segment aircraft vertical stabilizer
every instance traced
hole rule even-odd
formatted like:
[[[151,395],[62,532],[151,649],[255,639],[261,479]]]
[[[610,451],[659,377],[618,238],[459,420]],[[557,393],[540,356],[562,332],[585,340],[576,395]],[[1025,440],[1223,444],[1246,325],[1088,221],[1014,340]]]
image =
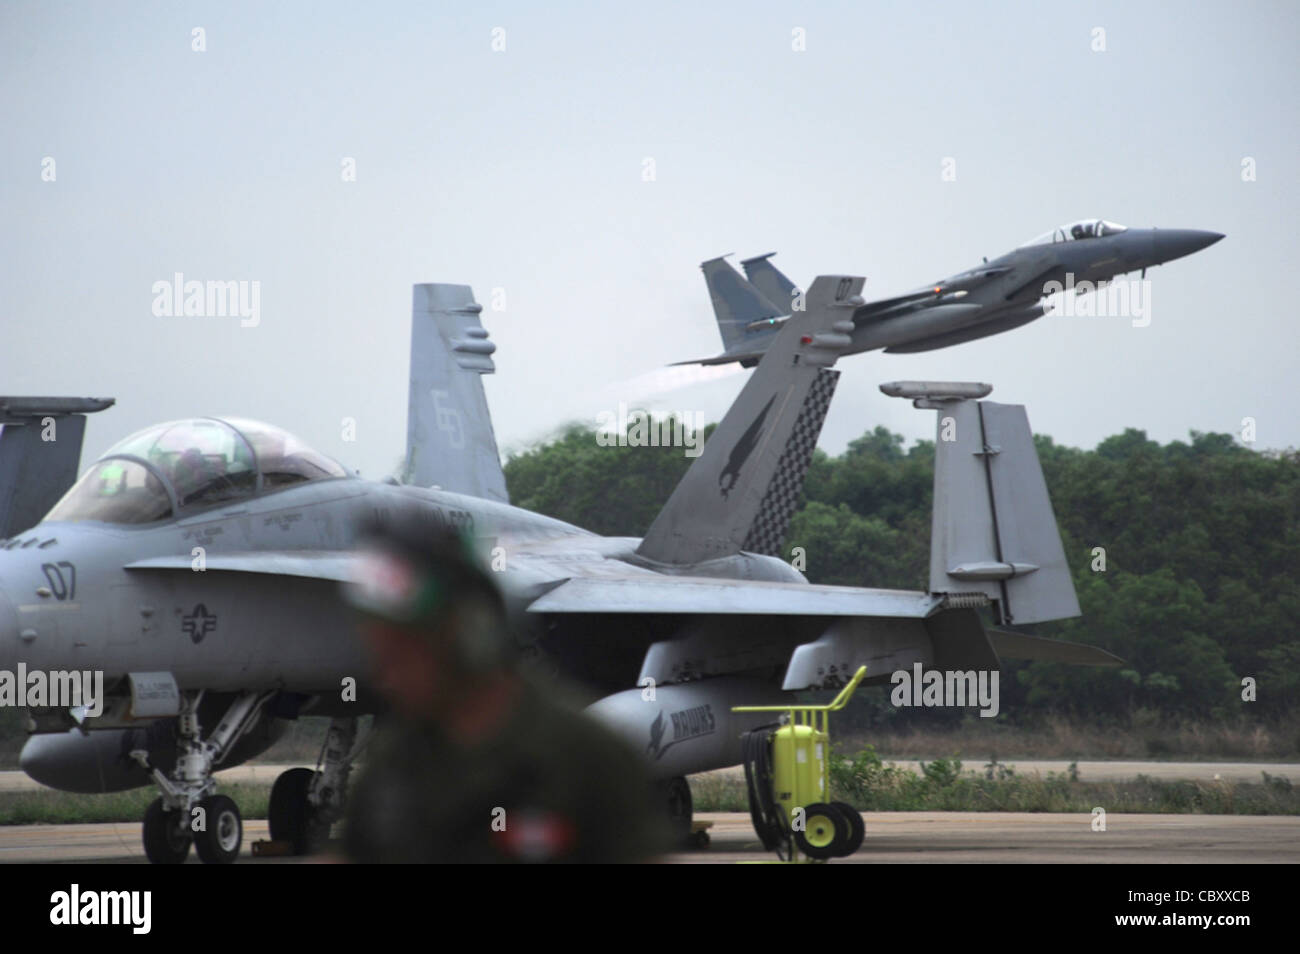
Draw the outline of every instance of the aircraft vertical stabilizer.
[[[992,389],[986,385],[897,382],[880,387],[889,395],[915,398],[918,407],[938,410],[932,527],[930,589],[933,594],[981,594],[994,602],[1000,624],[1023,624],[1081,615],[1079,606],[1024,406],[972,400]]]
[[[506,485],[480,375],[496,371],[491,356],[495,349],[479,319],[482,306],[475,302],[469,285],[419,284],[414,286],[407,447],[405,474],[407,482],[424,487],[435,485],[450,491],[508,503]]]
[[[852,310],[861,303],[862,277],[820,276],[805,297],[806,310],[796,313],[783,327],[740,394],[647,533],[637,551],[645,559],[680,566],[731,555],[743,549],[772,554],[783,541],[839,374],[829,368],[851,346]]]
[[[702,263],[701,268],[704,274],[724,348],[727,352],[743,350],[753,345],[753,339],[766,329],[750,329],[752,323],[776,319],[788,313],[789,309],[783,311],[778,304],[771,301],[727,262],[723,256]]]
[[[5,539],[36,525],[76,480],[86,422],[84,415],[111,407],[114,399],[96,399],[28,397],[0,397],[0,539]]]
[[[763,255],[741,261],[747,278],[765,297],[780,308],[787,314],[793,311],[795,298],[800,291],[789,278],[772,264],[770,260],[776,253],[772,252]]]

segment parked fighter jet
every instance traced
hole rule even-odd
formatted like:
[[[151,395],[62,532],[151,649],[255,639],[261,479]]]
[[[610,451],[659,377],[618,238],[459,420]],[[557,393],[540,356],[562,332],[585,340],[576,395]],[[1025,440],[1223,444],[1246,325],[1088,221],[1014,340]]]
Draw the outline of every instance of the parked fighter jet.
[[[1049,282],[1071,287],[1108,281],[1123,273],[1139,271],[1197,252],[1224,237],[1220,233],[1194,230],[1132,229],[1099,218],[1069,224],[1040,235],[997,259],[906,294],[863,304],[853,312],[850,353],[884,348],[887,353],[907,353],[934,350],[1007,331],[1033,321],[1046,313]],[[781,325],[798,305],[799,289],[771,263],[772,253],[741,261],[747,277],[743,277],[721,257],[702,264],[725,351],[719,356],[677,363],[712,365],[736,362],[750,367],[775,339]]]
[[[991,605],[996,620],[1021,623],[1077,615],[1078,607],[1023,409],[976,400],[988,387],[903,384],[892,389],[956,420],[955,440],[941,443],[936,467],[935,550],[929,589],[916,592],[812,585],[779,554],[839,374],[831,366],[848,351],[863,278],[824,276],[813,281],[803,309],[778,334],[741,393],[643,538],[608,538],[509,505],[480,375],[494,371],[491,344],[468,286],[415,285],[406,484],[366,482],[276,427],[239,418],[176,420],[132,435],[106,452],[36,526],[0,544],[0,671],[103,670],[107,697],[102,709],[30,708],[34,730],[20,761],[31,777],[60,789],[97,792],[157,783],[162,794],[146,811],[142,838],[150,861],[181,862],[194,844],[204,862],[231,862],[240,851],[242,824],[235,802],[216,793],[213,772],[264,751],[287,721],[312,712],[333,719],[318,770],[292,769],[276,780],[269,804],[271,835],[304,850],[339,813],[357,746],[357,717],[376,710],[360,643],[335,591],[349,577],[355,525],[376,512],[463,528],[493,549],[509,601],[539,622],[526,650],[592,691],[592,711],[644,753],[681,825],[690,825],[688,774],[740,763],[741,734],[768,716],[732,713],[732,705],[778,703],[797,690],[838,686],[864,663],[877,681],[916,663],[939,669],[995,669],[1001,654],[1105,664],[1114,658],[1092,648],[987,630],[977,608]]]

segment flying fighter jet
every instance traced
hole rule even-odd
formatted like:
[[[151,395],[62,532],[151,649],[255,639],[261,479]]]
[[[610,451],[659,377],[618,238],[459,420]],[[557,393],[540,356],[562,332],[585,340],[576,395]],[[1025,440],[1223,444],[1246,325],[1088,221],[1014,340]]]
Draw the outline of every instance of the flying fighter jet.
[[[463,528],[493,551],[508,600],[539,623],[524,649],[590,690],[591,712],[643,752],[678,826],[690,827],[688,774],[740,763],[742,735],[768,716],[731,712],[732,705],[782,703],[793,691],[839,686],[864,663],[877,682],[916,663],[939,669],[997,669],[1001,655],[1110,665],[1115,658],[1089,647],[986,629],[978,608],[990,606],[995,622],[1023,623],[1078,615],[1078,606],[1023,408],[980,400],[988,386],[900,383],[888,389],[957,422],[936,458],[934,556],[926,591],[811,585],[780,553],[839,373],[831,368],[852,346],[853,315],[862,307],[862,278],[823,275],[812,283],[803,309],[782,328],[708,442],[643,538],[609,538],[509,505],[480,375],[494,371],[493,348],[467,285],[415,285],[406,483],[366,481],[277,427],[233,416],[172,421],[134,434],[113,447],[78,480],[39,524],[0,543],[0,671],[103,671],[106,700],[91,707],[28,703],[33,730],[20,762],[31,777],[62,790],[104,791],[156,784],[161,793],[144,814],[143,841],[150,861],[180,863],[194,846],[204,862],[231,862],[240,852],[243,822],[233,801],[217,793],[213,773],[266,749],[288,721],[309,713],[332,718],[319,769],[291,769],[276,780],[268,809],[272,837],[306,851],[340,814],[349,772],[359,750],[357,718],[378,708],[360,645],[336,592],[350,578],[355,527],[376,512]]]
[[[1053,283],[1083,290],[1127,272],[1140,271],[1194,253],[1225,237],[1217,232],[1177,229],[1131,229],[1099,218],[1071,223],[1042,234],[997,259],[899,296],[864,303],[853,312],[850,354],[883,348],[887,353],[912,353],[942,348],[1007,331],[1045,315]],[[713,365],[737,362],[750,367],[775,339],[780,327],[798,307],[799,289],[770,262],[774,252],[742,261],[745,278],[721,257],[704,262],[702,266],[725,349],[721,355],[677,363]]]

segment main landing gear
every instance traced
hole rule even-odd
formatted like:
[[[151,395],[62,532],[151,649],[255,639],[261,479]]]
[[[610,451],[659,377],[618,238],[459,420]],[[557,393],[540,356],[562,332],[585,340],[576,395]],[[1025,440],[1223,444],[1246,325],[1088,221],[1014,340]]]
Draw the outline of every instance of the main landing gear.
[[[328,839],[332,823],[342,817],[348,780],[353,762],[364,744],[357,745],[358,721],[356,717],[335,717],[331,722],[317,770],[298,768],[287,770],[278,777],[271,791],[268,813],[271,841],[288,843],[295,855],[307,854],[320,849]]]
[[[710,842],[708,829],[713,823],[693,821],[693,799],[688,780],[684,777],[678,776],[657,783],[657,797],[664,807],[673,845],[678,848],[699,849],[707,848]]]

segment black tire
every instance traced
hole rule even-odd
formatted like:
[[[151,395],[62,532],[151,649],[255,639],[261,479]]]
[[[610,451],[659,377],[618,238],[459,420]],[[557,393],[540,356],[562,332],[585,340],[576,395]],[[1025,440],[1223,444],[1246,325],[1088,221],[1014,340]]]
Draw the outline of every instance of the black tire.
[[[176,812],[165,810],[161,796],[152,802],[146,810],[143,823],[143,840],[146,857],[153,864],[182,864],[188,856],[193,839],[188,834]]]
[[[287,842],[293,846],[293,853],[297,855],[307,854],[316,848],[316,826],[314,822],[314,810],[308,800],[308,794],[314,774],[313,770],[305,768],[294,768],[281,773],[276,779],[269,798],[268,819],[271,840]]]
[[[230,864],[238,858],[242,844],[242,820],[238,807],[232,799],[222,795],[214,795],[203,800],[200,805],[205,814],[205,830],[194,832],[195,847],[200,858],[206,864]]]
[[[856,809],[846,803],[840,802],[831,803],[844,814],[849,825],[849,836],[843,852],[839,857],[847,857],[857,852],[862,846],[865,835],[865,825],[861,815]]]
[[[693,800],[689,782],[683,777],[679,776],[670,779],[662,784],[662,794],[665,801],[665,808],[673,839],[678,845],[689,846],[691,842],[693,811]]]
[[[804,827],[793,832],[796,845],[802,853],[813,859],[822,860],[840,856],[848,843],[849,835],[849,821],[841,810],[833,805],[825,803],[812,803],[804,808]]]

